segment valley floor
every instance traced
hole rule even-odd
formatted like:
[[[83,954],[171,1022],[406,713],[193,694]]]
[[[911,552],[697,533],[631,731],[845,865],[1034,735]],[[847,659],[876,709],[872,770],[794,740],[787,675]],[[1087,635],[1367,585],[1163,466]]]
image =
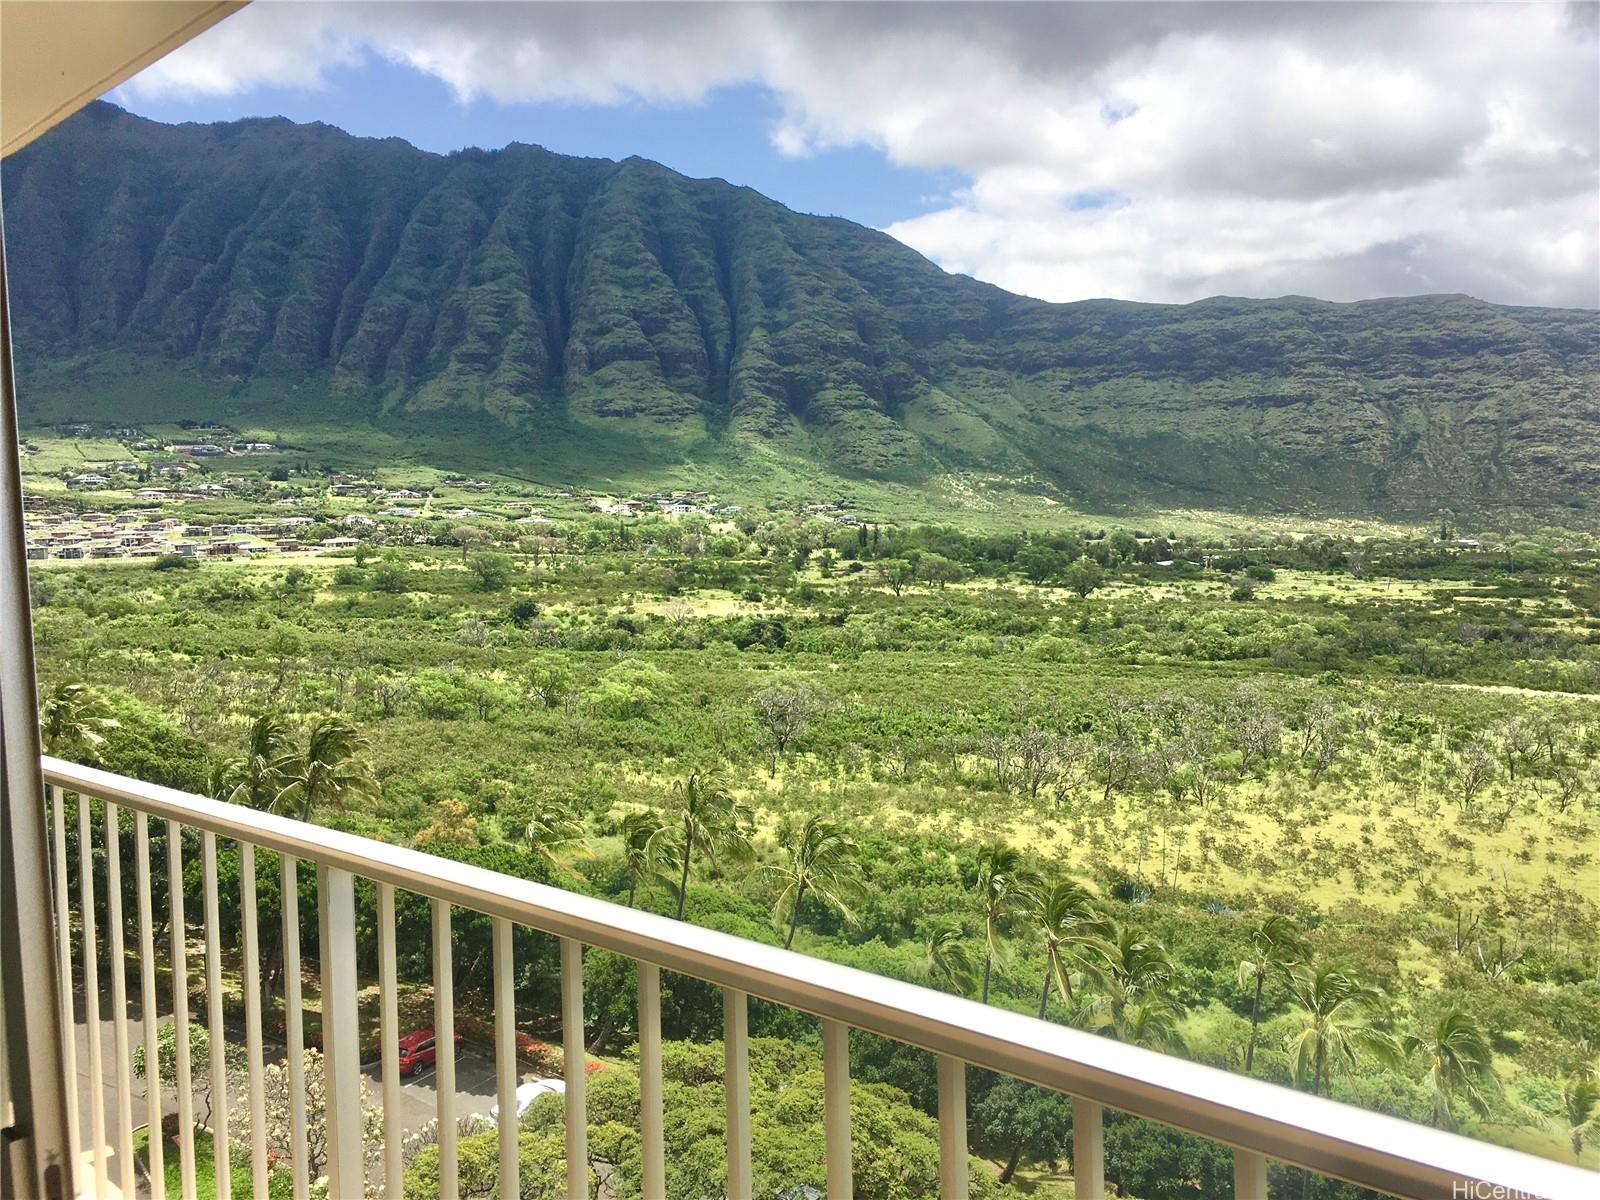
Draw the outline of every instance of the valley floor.
[[[1600,1040],[1600,579],[1593,556],[1547,544],[1452,547],[1419,539],[1260,538],[1237,547],[1204,531],[961,532],[839,520],[830,512],[609,516],[573,498],[438,481],[417,499],[338,495],[330,476],[230,484],[230,496],[146,504],[188,526],[245,525],[290,511],[314,518],[296,537],[313,550],[34,563],[35,630],[44,694],[86,680],[105,725],[47,728],[55,751],[189,790],[234,795],[238,756],[270,715],[291,758],[320,720],[347,722],[374,786],[320,803],[317,820],[672,913],[681,861],[672,839],[691,778],[725,790],[729,823],[692,856],[687,918],[847,963],[970,992],[988,952],[982,878],[997,844],[1017,850],[1021,871],[1086,884],[1111,937],[1158,943],[1164,965],[1144,977],[1099,942],[1069,965],[1073,996],[1051,995],[1046,1015],[1239,1070],[1252,1039],[1254,1074],[1568,1160],[1582,1115],[1568,1105]],[[1302,964],[1338,966],[1384,994],[1366,1020],[1386,1037],[1425,1036],[1450,1012],[1466,1015],[1491,1052],[1481,1112],[1456,1085],[1439,1111],[1422,1057],[1355,1058],[1321,1082],[1299,1076],[1291,1049],[1307,1024],[1298,966],[1267,974],[1252,1036],[1252,933],[1270,913],[1288,915],[1305,939]],[[1016,1154],[1019,1189],[1062,1196],[1070,1118],[1047,1098],[975,1082],[973,1146],[997,1171]],[[1020,891],[995,916],[991,1003],[1036,1012],[1046,967],[1044,934]],[[781,884],[808,817],[829,821],[850,849],[793,913]],[[867,1048],[860,1078],[892,1085],[914,1124],[932,1105],[924,1066],[887,1047]],[[29,506],[42,531],[84,523],[85,499],[42,488]],[[715,1037],[685,981],[667,1033],[690,1044]],[[1174,1163],[1120,1155],[1125,1193],[1204,1196],[1150,1190]],[[627,1018],[602,1052],[626,1075]],[[654,819],[663,828],[642,858],[627,839]],[[530,1001],[556,1011],[548,985],[529,979]],[[102,499],[110,522],[139,500]],[[401,970],[426,977],[421,946]],[[789,1035],[759,1015],[752,1032]]]

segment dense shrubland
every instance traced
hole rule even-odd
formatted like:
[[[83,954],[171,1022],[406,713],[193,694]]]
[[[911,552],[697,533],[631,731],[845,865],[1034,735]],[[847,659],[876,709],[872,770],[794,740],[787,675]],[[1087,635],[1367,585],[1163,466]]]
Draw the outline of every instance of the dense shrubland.
[[[50,569],[35,577],[36,627],[52,748],[152,780],[285,811],[860,966],[1407,1117],[1591,1164],[1600,995],[1595,904],[1600,781],[1600,577],[1593,559],[1534,546],[1456,551],[1429,543],[1278,539],[1231,547],[1132,530],[1029,538],[779,520],[713,529],[691,520],[582,523],[522,542],[442,525],[427,546],[372,545],[350,559],[296,566]],[[857,1034],[857,1160],[865,1196],[924,1195],[935,1081],[927,1055]],[[786,1186],[813,1180],[819,1035],[810,1018],[755,1004],[758,1177]],[[720,1166],[720,1009],[712,988],[669,977],[662,1008],[684,1138],[674,1196],[715,1190]],[[637,1188],[632,965],[591,951],[585,1005],[591,1051],[614,1064],[595,1083],[590,1144],[620,1197]],[[1070,1104],[1034,1088],[972,1072],[971,1141],[988,1181],[1049,1180],[1070,1160]],[[1221,1148],[1130,1120],[1107,1128],[1108,1176],[1129,1194],[1156,1199],[1218,1195],[1232,1167]],[[550,1037],[559,1010],[553,942],[518,931],[518,995],[530,1033]],[[489,924],[465,913],[455,923],[458,1006],[488,1005]],[[423,986],[430,975],[426,905],[401,897],[401,976]],[[559,1113],[538,1105],[524,1123],[523,1156],[538,1163],[560,1146]],[[276,874],[261,873],[262,929],[276,929]],[[495,1170],[492,1134],[481,1154],[463,1142],[464,1171]],[[314,887],[306,876],[301,914],[315,946]],[[236,864],[223,855],[224,911],[237,894]],[[362,971],[376,970],[371,925],[361,928]],[[428,1191],[425,1150],[407,1184]],[[280,960],[267,933],[267,991]],[[1320,1182],[1310,1196],[1351,1194]]]

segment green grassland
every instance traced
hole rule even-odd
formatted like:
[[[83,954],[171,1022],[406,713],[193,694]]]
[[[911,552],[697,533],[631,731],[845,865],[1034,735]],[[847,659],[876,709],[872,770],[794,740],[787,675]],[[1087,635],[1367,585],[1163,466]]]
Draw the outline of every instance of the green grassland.
[[[612,496],[695,489],[758,513],[793,511],[818,502],[834,502],[863,521],[902,524],[949,523],[964,530],[1002,534],[1124,527],[1255,545],[1276,538],[1401,538],[1425,532],[1418,523],[1307,513],[1284,517],[1184,507],[1115,506],[1098,511],[1072,506],[1051,483],[979,473],[947,474],[917,485],[829,473],[748,440],[703,441],[666,456],[660,444],[600,452],[582,430],[556,430],[547,436],[498,430],[482,437],[453,419],[437,428],[328,420],[325,405],[301,412],[269,389],[265,420],[251,408],[199,406],[218,413],[219,438],[271,441],[278,449],[243,463],[235,459],[192,462],[204,480],[239,472],[258,477],[274,466],[354,473],[381,485],[427,490],[437,506],[525,503],[554,518],[583,514],[582,502],[558,494]],[[40,494],[63,492],[65,476],[123,459],[158,464],[181,459],[137,450],[108,431],[125,421],[153,439],[172,441],[194,437],[175,416],[196,406],[195,381],[177,373],[155,391],[175,398],[171,409],[148,403],[148,379],[125,401],[114,386],[85,392],[95,403],[24,401],[26,451],[22,465],[30,490]],[[1552,518],[1509,508],[1472,527],[1482,536],[1551,537],[1572,545],[1587,536],[1574,512]],[[211,499],[188,510],[201,518],[247,512],[250,504]],[[126,502],[134,489],[151,481],[122,477],[92,496]],[[487,482],[489,491],[463,489],[447,481],[465,474]],[[95,432],[86,437],[63,434],[64,425],[92,421]],[[325,493],[321,498],[331,512],[359,509]]]
[[[1157,502],[1131,495],[1113,502],[1087,503],[1061,475],[957,466],[914,479],[882,478],[838,467],[801,438],[779,443],[744,435],[681,436],[681,431],[602,428],[575,418],[532,420],[510,429],[481,414],[352,412],[319,381],[254,380],[230,391],[203,372],[130,356],[113,355],[37,366],[22,387],[20,410],[29,441],[40,450],[23,464],[47,488],[63,470],[136,455],[103,431],[127,423],[156,438],[181,439],[188,434],[177,422],[203,415],[238,440],[269,440],[282,450],[276,460],[362,474],[376,482],[438,488],[445,476],[465,474],[490,480],[508,496],[568,490],[613,495],[682,490],[706,490],[730,503],[777,511],[830,500],[865,520],[910,524],[946,521],[965,529],[997,532],[1054,531],[1112,525],[1259,541],[1269,531],[1297,536],[1365,537],[1410,535],[1470,507],[1445,498],[1409,520],[1349,512],[1315,501],[1252,511]],[[1594,522],[1584,507],[1505,504],[1472,513],[1473,528],[1486,532],[1590,531]],[[87,421],[100,431],[90,438],[63,437],[61,426]]]

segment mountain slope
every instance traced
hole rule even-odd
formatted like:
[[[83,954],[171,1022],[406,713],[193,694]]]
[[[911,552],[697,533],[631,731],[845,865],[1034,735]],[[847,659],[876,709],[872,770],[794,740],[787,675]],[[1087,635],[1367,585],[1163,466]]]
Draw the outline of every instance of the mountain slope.
[[[1298,298],[1168,306],[1099,301],[1052,306],[944,272],[892,238],[841,220],[798,215],[746,188],[684,177],[651,162],[576,159],[521,145],[442,156],[280,119],[165,127],[98,103],[5,162],[3,181],[16,333],[35,394],[70,388],[85,372],[181,367],[222,399],[288,385],[324,396],[332,411],[394,423],[478,413],[484,429],[575,431],[593,441],[640,439],[687,454],[734,443],[867,476],[916,480],[960,468],[1043,480],[1074,499],[1103,504],[1157,502],[1418,514],[1471,503],[1580,502],[1600,488],[1600,320],[1594,312],[1505,308],[1451,295],[1339,305]]]

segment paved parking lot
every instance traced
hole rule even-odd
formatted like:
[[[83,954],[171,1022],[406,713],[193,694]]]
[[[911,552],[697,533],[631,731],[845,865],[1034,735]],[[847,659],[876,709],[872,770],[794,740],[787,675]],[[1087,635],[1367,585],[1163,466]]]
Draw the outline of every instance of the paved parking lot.
[[[457,1116],[479,1113],[486,1117],[497,1101],[495,1065],[488,1055],[463,1047],[456,1055]],[[429,1067],[406,1079],[402,1079],[400,1108],[403,1126],[408,1132],[424,1125],[437,1115],[437,1091],[434,1067]],[[374,1104],[382,1104],[381,1069],[375,1064],[364,1071]]]

